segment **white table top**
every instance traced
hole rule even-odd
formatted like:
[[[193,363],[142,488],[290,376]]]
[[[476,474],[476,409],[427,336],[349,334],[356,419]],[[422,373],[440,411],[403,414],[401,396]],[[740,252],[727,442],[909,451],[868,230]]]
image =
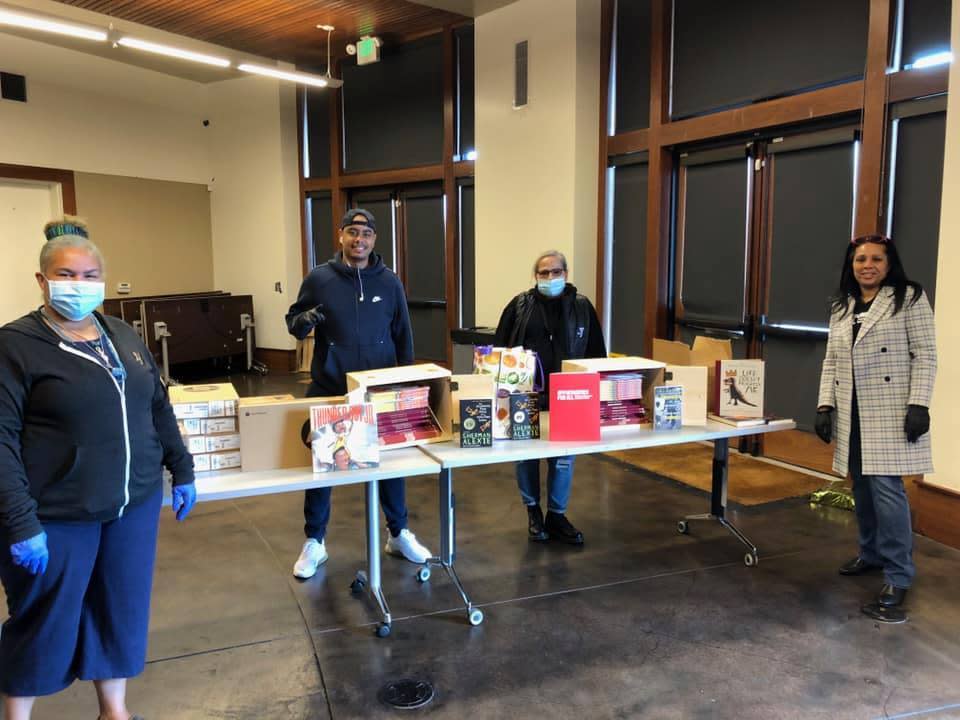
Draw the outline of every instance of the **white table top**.
[[[671,431],[655,431],[646,426],[642,428],[631,426],[602,428],[600,441],[554,442],[544,439],[518,441],[504,440],[495,440],[493,446],[488,448],[459,448],[459,437],[455,435],[452,441],[425,445],[421,449],[446,468],[456,468],[518,461],[530,459],[585,454],[687,443],[745,436],[795,429],[795,423],[789,419],[765,425],[739,428],[720,423],[709,421],[703,426],[690,426]],[[541,413],[542,430],[548,431],[548,413]]]
[[[247,472],[240,469],[196,473],[197,501],[211,501],[287,492],[302,491],[306,489],[354,484],[398,477],[436,475],[440,469],[440,464],[414,446],[382,453],[379,467],[340,472],[314,473],[310,467]],[[169,486],[166,490],[165,504],[169,504]]]

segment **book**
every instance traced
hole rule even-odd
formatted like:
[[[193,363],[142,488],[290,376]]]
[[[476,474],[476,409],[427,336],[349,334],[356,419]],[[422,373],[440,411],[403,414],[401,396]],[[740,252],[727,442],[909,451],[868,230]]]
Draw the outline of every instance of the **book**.
[[[598,373],[576,372],[565,372],[550,374],[550,411],[549,440],[554,441],[599,441],[601,412],[600,393],[600,377]]]
[[[707,418],[711,421],[720,423],[736,427],[751,427],[767,425],[775,419],[762,417],[758,418],[752,417],[742,417],[721,416],[713,413],[709,413]]]
[[[310,408],[311,440],[311,450],[314,472],[342,471],[379,466],[379,449],[377,420],[373,403],[314,406]]]
[[[654,415],[653,430],[679,430],[682,426],[683,392],[683,387],[678,385],[662,385],[654,388]]]
[[[537,393],[510,393],[509,400],[510,416],[511,420],[510,429],[510,439],[517,440],[535,439],[540,437],[539,408],[539,398]]]
[[[747,360],[717,360],[715,367],[714,397],[712,407],[713,414],[721,417],[744,418],[764,418],[764,360],[749,359]]]
[[[493,406],[492,399],[482,399],[477,398],[461,400],[459,404],[460,412],[460,448],[483,447],[491,447],[493,442]]]

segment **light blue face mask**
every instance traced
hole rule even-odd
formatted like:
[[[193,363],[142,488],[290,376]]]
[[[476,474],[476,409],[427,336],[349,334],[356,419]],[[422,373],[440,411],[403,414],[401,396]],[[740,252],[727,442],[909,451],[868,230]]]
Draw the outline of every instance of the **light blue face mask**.
[[[565,278],[561,277],[546,279],[541,279],[537,281],[537,288],[542,294],[548,297],[556,297],[563,293],[566,283]]]
[[[80,321],[92,313],[103,302],[105,293],[105,283],[98,281],[77,281],[61,280],[57,281],[48,279],[49,301],[52,308],[61,315],[71,321]]]

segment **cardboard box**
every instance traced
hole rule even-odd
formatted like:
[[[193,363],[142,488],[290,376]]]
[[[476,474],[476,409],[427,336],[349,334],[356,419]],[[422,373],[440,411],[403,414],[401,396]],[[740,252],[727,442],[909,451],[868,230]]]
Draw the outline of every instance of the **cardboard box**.
[[[205,419],[189,418],[178,420],[178,426],[182,436],[188,436],[208,435],[220,433],[237,433],[237,421],[235,417],[218,417]]]
[[[688,347],[685,343],[654,338],[653,343],[653,357],[670,365],[689,366],[700,366],[708,368],[707,387],[707,399],[715,397],[714,378],[715,361],[733,359],[732,342],[728,339],[711,338],[703,336],[696,336],[692,347]]]
[[[621,372],[636,372],[642,375],[642,399],[646,414],[645,426],[652,423],[654,403],[654,388],[665,383],[665,374],[666,366],[663,362],[635,356],[625,356],[591,359],[563,360],[561,367],[563,372],[594,372],[598,373]]]
[[[241,449],[241,439],[239,433],[229,433],[227,434],[194,436],[190,436],[185,439],[188,451],[193,455]]]
[[[237,468],[241,467],[241,452],[237,449],[223,452],[193,455],[195,472],[205,472]]]
[[[239,401],[239,431],[241,440],[240,449],[244,471],[250,471],[310,467],[312,463],[310,448],[303,444],[301,431],[305,423],[309,428],[310,406],[344,403],[343,396],[304,398],[296,399],[291,396],[275,399],[259,397],[243,398]]]
[[[697,425],[701,426],[706,424],[707,420],[708,393],[708,371],[707,367],[674,365],[670,364],[665,368],[664,379],[664,384],[683,386],[682,415],[682,426]]]
[[[451,397],[451,374],[449,370],[434,364],[414,365],[346,373],[348,396],[359,398],[358,402],[367,402],[369,392],[389,386],[404,384],[429,386],[429,406],[438,423],[440,431],[437,437],[401,442],[382,446],[381,451],[416,445],[449,441],[453,435],[453,405]]]
[[[237,415],[237,406],[238,396],[232,384],[228,383],[218,384],[180,385],[169,387],[169,397],[177,419],[200,419],[212,417],[228,417]]]

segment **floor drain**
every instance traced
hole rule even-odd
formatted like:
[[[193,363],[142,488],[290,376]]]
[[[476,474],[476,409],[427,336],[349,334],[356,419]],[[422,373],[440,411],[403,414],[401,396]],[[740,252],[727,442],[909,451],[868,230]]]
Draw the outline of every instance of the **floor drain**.
[[[410,679],[403,679],[385,684],[379,691],[378,696],[381,702],[393,707],[401,709],[418,709],[429,703],[434,697],[434,688],[429,682]]]

